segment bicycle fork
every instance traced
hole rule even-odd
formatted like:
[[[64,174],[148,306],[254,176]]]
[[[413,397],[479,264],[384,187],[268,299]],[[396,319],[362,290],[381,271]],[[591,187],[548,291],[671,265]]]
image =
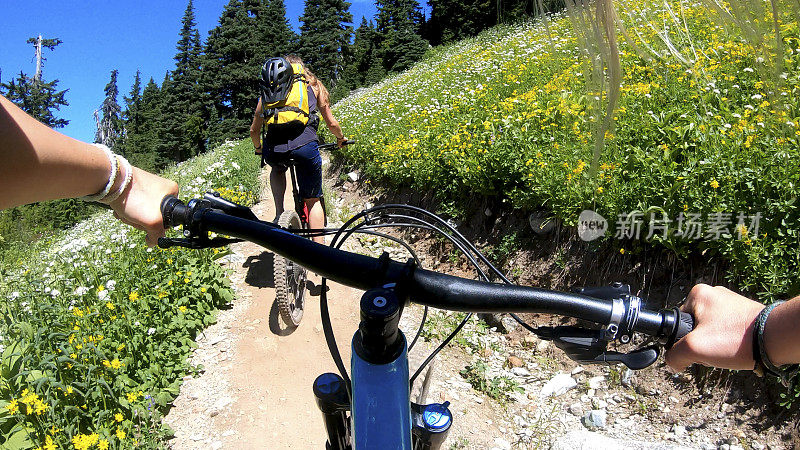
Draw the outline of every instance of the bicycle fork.
[[[452,415],[448,407],[450,402],[420,405],[409,402],[410,390],[406,340],[398,327],[401,305],[391,289],[378,288],[366,291],[361,300],[361,323],[353,338],[352,351],[352,402],[348,396],[345,382],[338,374],[328,373],[319,376],[314,383],[314,393],[323,416],[328,437],[326,448],[330,450],[400,449],[411,450],[438,450],[444,441],[452,423]]]

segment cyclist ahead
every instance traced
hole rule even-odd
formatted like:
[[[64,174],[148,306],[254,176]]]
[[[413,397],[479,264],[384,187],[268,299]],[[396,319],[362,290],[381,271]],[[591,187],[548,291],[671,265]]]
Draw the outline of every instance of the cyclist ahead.
[[[299,56],[290,56],[268,58],[262,67],[260,81],[261,93],[250,129],[250,135],[257,154],[261,154],[263,164],[270,164],[270,184],[276,210],[276,219],[284,210],[283,200],[286,188],[286,160],[290,155],[296,161],[295,166],[298,176],[299,193],[304,200],[309,212],[310,228],[324,228],[324,213],[320,200],[322,196],[322,182],[321,161],[317,131],[319,123],[318,112],[337,141],[337,145],[341,148],[345,139],[341,126],[332,114],[328,90],[318,78],[306,68]],[[261,137],[261,131],[266,126],[263,143]],[[314,237],[315,241],[323,242],[324,237]]]

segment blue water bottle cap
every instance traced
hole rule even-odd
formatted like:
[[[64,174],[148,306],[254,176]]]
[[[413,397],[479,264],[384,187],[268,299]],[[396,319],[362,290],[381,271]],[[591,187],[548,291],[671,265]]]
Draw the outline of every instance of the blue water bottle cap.
[[[427,405],[424,410],[422,415],[425,425],[432,430],[440,430],[448,427],[452,419],[451,411],[448,408],[450,402],[446,402],[443,404],[438,404],[438,403]]]

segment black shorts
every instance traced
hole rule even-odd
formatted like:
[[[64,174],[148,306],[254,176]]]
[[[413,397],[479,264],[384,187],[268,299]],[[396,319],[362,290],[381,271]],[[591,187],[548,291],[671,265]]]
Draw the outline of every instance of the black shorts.
[[[268,149],[262,156],[262,163],[266,163],[275,170],[285,171],[288,167],[287,160],[290,155],[295,161],[295,169],[297,174],[299,191],[300,196],[305,199],[316,198],[322,198],[322,173],[321,169],[322,163],[317,141],[313,141],[289,152],[277,153],[272,149]]]

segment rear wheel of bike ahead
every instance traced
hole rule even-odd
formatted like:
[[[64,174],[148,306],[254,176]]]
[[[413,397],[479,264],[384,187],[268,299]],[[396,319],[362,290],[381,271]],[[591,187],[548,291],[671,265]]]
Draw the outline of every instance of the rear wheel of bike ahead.
[[[303,314],[305,299],[307,272],[305,268],[282,256],[274,255],[274,277],[276,296],[276,300],[280,314],[286,324],[290,326],[296,326],[300,324]],[[303,226],[298,215],[293,209],[282,212],[278,222],[279,227],[298,229]]]

